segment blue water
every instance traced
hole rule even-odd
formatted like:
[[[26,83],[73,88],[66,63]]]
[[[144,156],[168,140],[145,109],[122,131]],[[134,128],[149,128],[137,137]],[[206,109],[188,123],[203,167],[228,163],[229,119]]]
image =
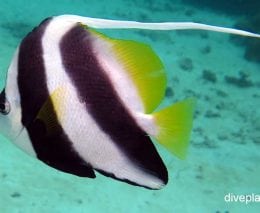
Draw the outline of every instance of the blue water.
[[[193,96],[197,98],[197,104],[190,146],[187,158],[183,160],[178,159],[158,145],[158,149],[169,171],[169,183],[162,190],[154,191],[129,185],[98,175],[96,179],[87,179],[74,176],[57,171],[47,166],[22,152],[2,135],[0,139],[0,213],[27,212],[51,213],[112,212],[186,213],[195,212],[229,213],[236,212],[246,212],[255,213],[260,212],[260,202],[237,202],[230,200],[238,195],[260,195],[260,91],[260,67],[259,52],[250,46],[251,42],[238,37],[231,39],[229,35],[219,33],[196,31],[158,32],[151,32],[136,30],[108,30],[103,32],[115,37],[130,39],[148,43],[157,53],[167,68],[168,85],[165,100],[161,106]],[[75,14],[84,16],[124,20],[151,21],[193,21],[229,27],[233,26],[242,18],[250,22],[260,11],[252,7],[236,7],[231,11],[223,9],[220,5],[206,3],[202,1],[130,1],[58,0],[54,1],[48,0],[15,0],[2,2],[0,8],[0,87],[4,87],[6,73],[14,52],[21,39],[46,17],[63,14]],[[254,47],[259,49],[259,41],[254,40]],[[245,57],[246,50],[255,57]],[[259,30],[259,26],[251,27],[249,28]],[[259,3],[255,0],[256,8]],[[251,6],[255,2],[250,0]]]

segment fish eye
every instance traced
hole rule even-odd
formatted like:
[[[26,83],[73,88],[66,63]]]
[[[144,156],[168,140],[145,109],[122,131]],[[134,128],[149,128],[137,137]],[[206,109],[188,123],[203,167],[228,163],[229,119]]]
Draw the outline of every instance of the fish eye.
[[[0,94],[0,113],[4,115],[7,115],[10,111],[10,104],[7,100],[5,96],[5,90],[3,90]]]
[[[0,103],[0,113],[5,114],[3,115],[7,115],[10,111],[10,105],[8,101],[4,102],[6,103]]]

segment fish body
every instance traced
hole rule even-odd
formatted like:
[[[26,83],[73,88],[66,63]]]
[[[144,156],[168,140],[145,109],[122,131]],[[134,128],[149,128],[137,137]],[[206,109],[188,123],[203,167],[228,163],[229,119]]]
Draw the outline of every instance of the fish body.
[[[168,181],[168,171],[150,137],[154,138],[158,142],[179,158],[184,158],[186,153],[191,129],[194,104],[194,99],[187,99],[158,111],[156,109],[164,97],[166,82],[166,75],[161,61],[149,45],[129,40],[121,40],[110,38],[96,31],[92,27],[96,28],[108,26],[115,28],[125,26],[120,22],[65,15],[46,19],[23,39],[15,53],[7,74],[6,86],[0,95],[0,111],[1,131],[20,148],[52,167],[62,171],[83,177],[95,178],[95,171],[110,177],[136,185],[152,189],[161,189]],[[160,26],[163,30],[174,26],[170,25],[147,25],[134,22],[127,22],[130,28],[140,28]]]

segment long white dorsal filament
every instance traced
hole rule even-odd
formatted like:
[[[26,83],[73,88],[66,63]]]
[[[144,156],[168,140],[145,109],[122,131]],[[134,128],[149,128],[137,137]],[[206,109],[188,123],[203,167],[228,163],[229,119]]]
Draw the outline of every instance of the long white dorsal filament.
[[[189,22],[172,22],[152,23],[148,23],[132,21],[128,21],[114,20],[104,19],[85,17],[74,15],[63,15],[55,18],[60,18],[65,19],[69,21],[75,22],[79,22],[83,24],[93,28],[106,29],[134,29],[157,30],[202,30],[213,31],[238,35],[245,36],[260,38],[260,34],[252,33],[247,31],[230,28],[208,25],[199,23]]]

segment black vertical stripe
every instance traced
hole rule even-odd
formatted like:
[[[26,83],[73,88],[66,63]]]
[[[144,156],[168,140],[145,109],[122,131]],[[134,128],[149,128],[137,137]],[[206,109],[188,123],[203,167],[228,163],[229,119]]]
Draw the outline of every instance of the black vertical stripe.
[[[44,21],[24,38],[20,45],[18,59],[18,86],[20,94],[21,99],[22,113],[22,121],[23,125],[27,127],[35,118],[41,107],[48,98],[48,92],[46,82],[46,78],[44,68],[44,64],[42,56],[42,50],[41,39],[46,27],[50,21],[50,18]]]
[[[166,183],[168,179],[167,169],[166,168],[151,140],[143,130],[138,126],[125,107],[124,107],[113,88],[109,79],[98,63],[91,44],[91,34],[85,29],[79,25],[77,25],[64,35],[60,43],[63,64],[74,85],[77,88],[79,97],[86,103],[86,108],[91,114],[93,118],[107,135],[109,135],[114,142],[125,154],[135,164],[149,173],[159,178]]]
[[[20,46],[18,58],[18,86],[21,100],[22,116],[22,123],[26,128],[29,134],[33,147],[37,154],[38,158],[47,164],[57,169],[80,176],[95,177],[94,172],[87,163],[83,161],[73,149],[69,140],[58,121],[52,103],[49,116],[54,117],[52,119],[57,127],[55,133],[51,135],[47,133],[47,129],[44,123],[40,120],[36,118],[39,111],[43,105],[48,99],[49,95],[48,92],[44,67],[42,44],[42,37],[46,28],[51,21],[51,19],[47,19],[25,37]]]

